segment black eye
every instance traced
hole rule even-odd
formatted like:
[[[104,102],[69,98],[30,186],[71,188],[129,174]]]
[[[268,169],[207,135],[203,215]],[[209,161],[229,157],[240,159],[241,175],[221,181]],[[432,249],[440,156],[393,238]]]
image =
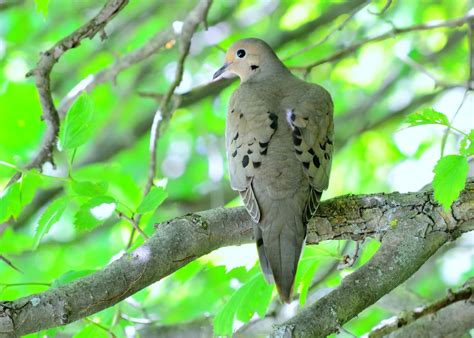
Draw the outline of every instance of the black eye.
[[[237,57],[241,58],[245,57],[246,53],[244,49],[238,49],[236,53]]]

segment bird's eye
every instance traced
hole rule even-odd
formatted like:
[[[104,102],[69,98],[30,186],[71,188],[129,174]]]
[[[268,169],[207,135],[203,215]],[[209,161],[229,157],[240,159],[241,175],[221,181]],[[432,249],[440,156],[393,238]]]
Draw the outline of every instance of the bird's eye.
[[[237,57],[241,58],[245,57],[246,53],[244,49],[238,49],[236,53]]]

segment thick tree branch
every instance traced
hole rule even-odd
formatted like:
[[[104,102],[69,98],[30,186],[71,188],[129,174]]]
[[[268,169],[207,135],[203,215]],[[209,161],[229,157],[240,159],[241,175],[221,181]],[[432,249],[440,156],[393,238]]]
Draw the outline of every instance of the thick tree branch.
[[[309,223],[307,243],[313,244],[322,240],[350,238],[356,240],[369,236],[380,237],[384,239],[380,250],[369,263],[347,277],[338,288],[286,324],[285,328],[294,328],[295,332],[309,332],[323,335],[334,331],[337,326],[345,322],[408,277],[444,242],[474,228],[474,182],[468,182],[466,189],[452,207],[451,213],[447,214],[433,200],[432,191],[404,194],[394,193],[339,197],[322,203],[316,217]],[[247,243],[252,240],[252,222],[243,207],[228,209],[219,208],[185,216],[158,225],[155,234],[144,244],[98,272],[64,286],[14,301],[0,303],[0,338],[24,334],[69,323],[109,307],[177,270],[191,261],[220,247]],[[314,315],[315,307],[318,315]]]
[[[60,122],[58,113],[54,104],[51,92],[51,84],[50,75],[53,68],[65,52],[71,49],[78,47],[83,39],[87,38],[92,39],[98,32],[102,31],[109,21],[126,6],[129,0],[109,0],[100,11],[97,15],[80,28],[58,42],[48,50],[42,53],[35,69],[26,76],[34,75],[36,85],[39,95],[43,114],[42,117],[46,124],[46,130],[41,143],[40,149],[36,156],[26,165],[26,169],[38,168],[40,169],[45,162],[52,161],[52,154],[56,145]],[[20,178],[21,174],[17,173],[12,179],[9,184]]]
[[[460,301],[443,308],[437,312],[423,317],[409,325],[402,328],[386,336],[390,338],[405,338],[428,337],[464,337],[469,336],[469,330],[474,328],[474,304],[468,300],[466,301]]]
[[[448,317],[450,322],[456,322],[456,327],[459,331],[459,319],[464,318],[471,319],[466,323],[470,326],[463,325],[461,335],[474,326],[474,303],[469,304],[464,302],[469,300],[474,294],[474,277],[467,281],[463,287],[456,291],[448,290],[447,296],[429,305],[407,312],[402,313],[399,317],[388,319],[388,324],[382,324],[372,330],[369,335],[369,338],[380,338],[388,335],[402,337],[407,337],[407,333],[410,332],[410,336],[413,336],[414,331],[418,331],[426,325],[420,324],[410,325],[419,320],[425,322],[436,320],[440,322],[440,318],[426,318],[429,317],[436,317],[441,310],[459,302],[462,303],[457,305],[463,307],[467,311],[458,312],[451,317]],[[431,332],[436,332],[440,335],[439,331],[431,329],[427,331],[421,331],[426,333]],[[403,328],[404,335],[399,335],[403,332],[395,332]],[[451,327],[451,331],[443,331],[452,335],[453,331]],[[448,323],[442,323],[443,326]],[[453,311],[447,311],[450,313]]]
[[[423,201],[419,206],[400,205],[389,201],[387,210],[377,210],[379,216],[373,219],[375,224],[384,224],[391,229],[385,229],[382,239],[382,244],[378,251],[369,262],[343,280],[340,286],[314,304],[274,330],[273,337],[324,337],[335,332],[345,323],[410,277],[430,257],[446,242],[456,238],[464,231],[474,230],[474,201],[469,201],[463,208],[466,212],[461,220],[455,206],[450,214],[445,213],[434,202],[432,196],[423,195],[427,192],[411,194],[414,200]],[[359,209],[360,216],[364,215],[367,209],[363,208]],[[464,192],[458,203],[468,196]],[[472,181],[468,186],[468,191],[474,187]],[[351,232],[358,232],[353,228]],[[467,214],[469,219],[464,219]]]

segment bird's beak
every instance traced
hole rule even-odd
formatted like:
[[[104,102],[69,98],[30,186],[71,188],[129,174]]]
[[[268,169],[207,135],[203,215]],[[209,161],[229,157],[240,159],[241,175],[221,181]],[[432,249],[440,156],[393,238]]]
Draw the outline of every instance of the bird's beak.
[[[224,73],[226,72],[227,68],[229,65],[229,63],[225,63],[224,65],[215,72],[213,76],[213,80],[217,80],[223,77]]]

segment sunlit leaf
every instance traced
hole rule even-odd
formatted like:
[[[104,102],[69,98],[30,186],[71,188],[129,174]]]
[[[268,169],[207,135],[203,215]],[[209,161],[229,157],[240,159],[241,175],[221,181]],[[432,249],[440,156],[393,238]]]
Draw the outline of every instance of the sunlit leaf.
[[[144,213],[148,212],[153,211],[166,199],[168,195],[166,191],[161,187],[152,187],[152,188],[149,193],[145,196],[143,200],[137,209],[138,213]]]
[[[79,181],[73,180],[70,184],[73,191],[79,195],[84,196],[92,197],[105,194],[107,192],[108,184],[106,181],[97,182],[85,181]]]
[[[38,189],[42,183],[42,179],[40,175],[38,170],[34,169],[30,171],[23,174],[20,180],[21,192],[21,205],[23,206],[29,204],[33,199]]]
[[[312,283],[316,270],[319,266],[319,262],[316,260],[312,260],[308,267],[305,270],[302,274],[302,276],[299,282],[300,282],[299,288],[300,292],[299,302],[302,307],[306,302],[308,291]]]
[[[0,254],[18,254],[23,252],[23,251],[31,249],[33,242],[33,238],[20,232],[14,231],[11,227],[7,227],[0,237]]]
[[[448,155],[440,159],[433,170],[435,174],[433,181],[434,196],[437,202],[439,202],[447,212],[450,209],[451,205],[459,196],[460,192],[464,189],[466,181],[468,170],[469,169],[466,157],[458,155]]]
[[[440,125],[449,126],[449,121],[446,115],[431,108],[426,108],[422,110],[411,114],[406,117],[405,122],[412,126],[416,126],[432,124]]]
[[[74,220],[75,227],[79,230],[90,230],[102,223],[112,215],[116,207],[116,203],[114,199],[108,196],[98,196],[91,199],[82,205],[79,210],[75,215]]]
[[[460,144],[460,153],[465,156],[469,156],[474,155],[474,129],[471,129],[470,133],[469,134],[464,136],[461,141]]]
[[[0,223],[6,221],[11,217],[17,217],[21,210],[20,183],[16,182],[8,187],[0,193]]]
[[[214,331],[216,335],[231,335],[233,332],[233,325],[235,318],[242,322],[248,322],[256,312],[260,317],[264,316],[270,302],[273,289],[273,286],[266,283],[262,274],[259,272],[252,278],[235,292],[223,307],[217,314],[214,320]]]
[[[45,18],[47,16],[48,12],[49,0],[35,0],[36,4],[36,8],[37,12],[42,14]]]
[[[41,240],[49,231],[52,226],[59,221],[67,206],[68,202],[67,197],[60,197],[52,202],[45,210],[39,220],[38,225],[35,232],[34,241],[34,248],[37,248]]]
[[[61,127],[59,139],[60,148],[63,150],[73,149],[79,147],[87,141],[91,135],[92,131],[91,123],[92,115],[92,102],[90,98],[87,94],[83,94],[78,97],[69,110]]]

